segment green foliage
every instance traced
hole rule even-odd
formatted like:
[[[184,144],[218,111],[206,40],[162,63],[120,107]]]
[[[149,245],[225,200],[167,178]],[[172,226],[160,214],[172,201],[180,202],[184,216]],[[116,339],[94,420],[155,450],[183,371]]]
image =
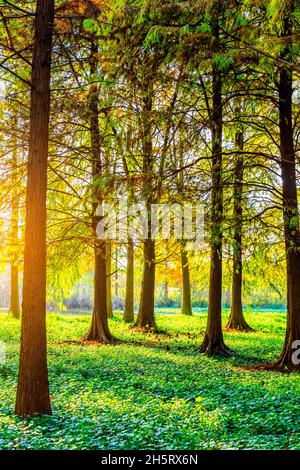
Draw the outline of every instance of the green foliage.
[[[144,45],[146,49],[148,49],[155,44],[159,44],[161,41],[161,35],[160,28],[158,27],[152,27],[149,31],[144,41]]]
[[[211,33],[211,25],[209,23],[205,22],[200,25],[196,27],[195,32],[198,33],[204,32],[205,33]]]
[[[275,358],[280,351],[285,329],[285,314],[247,314],[247,320],[257,329],[256,333],[226,333],[226,343],[242,355],[226,360],[199,356],[198,348],[205,329],[206,313],[188,318],[184,317],[171,310],[157,317],[159,326],[169,334],[146,335],[128,330],[119,316],[111,321],[112,332],[119,338],[127,341],[116,346],[88,346],[62,342],[79,339],[86,332],[90,317],[48,314],[49,362],[51,390],[54,416],[21,420],[12,415],[17,376],[19,321],[0,315],[0,339],[8,345],[7,361],[0,365],[1,384],[0,399],[0,449],[288,449],[299,449],[300,436],[299,395],[300,376],[296,374],[284,375],[268,372],[249,372],[239,367]]]
[[[224,71],[228,69],[230,65],[234,63],[234,58],[232,54],[225,54],[217,53],[219,54],[214,54],[213,59],[213,63],[217,66],[220,71]]]
[[[95,20],[91,19],[86,19],[83,21],[83,25],[86,30],[92,33],[93,33],[97,32],[98,28],[97,23]]]

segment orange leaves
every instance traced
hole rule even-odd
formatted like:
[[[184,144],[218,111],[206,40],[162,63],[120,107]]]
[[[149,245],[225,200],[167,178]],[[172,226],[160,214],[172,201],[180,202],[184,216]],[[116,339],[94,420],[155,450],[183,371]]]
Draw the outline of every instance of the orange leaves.
[[[67,33],[71,32],[72,28],[72,18],[76,17],[88,20],[97,18],[100,14],[102,6],[103,6],[104,0],[69,0],[61,6],[56,9],[56,20],[55,22],[57,31],[61,33]]]
[[[94,18],[98,16],[100,12],[104,2],[103,0],[69,0],[64,4],[60,7],[55,10],[61,14],[74,15],[82,16],[86,18]]]

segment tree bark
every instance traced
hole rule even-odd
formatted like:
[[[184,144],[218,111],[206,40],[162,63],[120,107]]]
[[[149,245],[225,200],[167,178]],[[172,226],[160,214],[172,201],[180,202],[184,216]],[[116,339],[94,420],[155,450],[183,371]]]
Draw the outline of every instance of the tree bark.
[[[283,369],[300,371],[300,365],[293,360],[293,354],[296,348],[293,343],[300,340],[300,298],[299,294],[300,288],[300,238],[298,205],[296,171],[296,157],[294,143],[292,111],[292,100],[293,88],[292,69],[285,65],[281,65],[278,88],[279,96],[279,114],[281,161],[283,204],[283,213],[286,257],[287,275],[287,308],[288,306],[286,333],[283,349],[279,359],[276,365]],[[283,22],[282,37],[292,37],[293,30],[292,23],[292,15],[294,7],[294,3],[290,1],[290,8],[286,8]],[[289,60],[292,44],[290,40],[281,55],[281,58]]]
[[[90,90],[88,103],[89,109],[91,144],[91,161],[93,181],[92,230],[94,249],[95,268],[94,277],[94,301],[92,319],[90,328],[83,340],[109,343],[113,341],[113,337],[110,332],[108,324],[107,297],[106,245],[107,241],[98,238],[97,231],[97,226],[100,220],[96,212],[103,202],[103,198],[97,182],[103,173],[101,154],[101,139],[99,125],[99,99],[97,87],[92,85]],[[92,79],[95,76],[97,68],[97,63],[98,45],[92,38],[91,45],[90,70]]]
[[[212,123],[212,178],[211,201],[212,208],[211,219],[211,259],[210,272],[208,317],[206,332],[203,342],[200,348],[200,352],[210,355],[229,355],[229,350],[223,341],[222,322],[222,233],[223,211],[223,191],[222,168],[222,126],[223,122],[222,109],[222,80],[221,73],[215,64],[212,71],[213,84]],[[215,33],[215,37],[219,38],[219,27],[217,27]]]
[[[18,319],[20,316],[19,287],[19,270],[18,265],[19,261],[18,248],[18,237],[19,215],[19,201],[17,189],[18,180],[17,179],[17,167],[18,163],[17,154],[17,148],[18,140],[16,136],[13,140],[12,164],[12,188],[11,211],[11,245],[12,247],[10,269],[11,267],[10,276],[10,306],[9,311],[13,317]],[[16,123],[16,129],[17,127],[17,121]]]
[[[234,206],[233,213],[234,225],[233,248],[233,268],[232,287],[231,310],[226,329],[230,329],[242,331],[253,331],[246,321],[243,313],[242,300],[242,271],[243,267],[242,256],[242,240],[243,218],[243,188],[244,166],[243,156],[244,140],[243,130],[239,129],[236,133],[236,147],[239,153],[237,154],[234,169],[234,182],[233,186],[234,198]]]
[[[155,281],[155,244],[154,240],[149,239],[144,241],[144,247],[143,251],[144,255],[144,265],[142,282],[141,295],[138,317],[136,322],[135,327],[149,329],[156,329],[156,326],[154,312],[154,303]]]
[[[123,318],[124,322],[128,323],[134,321],[134,243],[132,238],[128,238],[127,255],[127,270],[126,285],[125,306]]]
[[[35,414],[51,414],[49,391],[47,362],[46,325],[46,204],[47,182],[48,145],[49,125],[51,57],[54,14],[54,0],[37,0],[37,6],[35,20],[35,32],[32,67],[31,88],[31,106],[26,206],[24,268],[20,359],[18,385],[15,409],[16,414],[22,417]]]
[[[95,268],[94,277],[94,299],[92,319],[90,328],[84,339],[86,341],[95,341],[105,343],[111,343],[114,339],[109,329],[107,312],[106,281],[106,257],[105,253],[106,249],[106,242],[103,240],[99,240],[94,243]]]
[[[189,266],[188,255],[184,243],[181,249],[181,255],[182,277],[182,300],[181,313],[185,315],[192,315],[191,291],[190,282],[190,277]]]

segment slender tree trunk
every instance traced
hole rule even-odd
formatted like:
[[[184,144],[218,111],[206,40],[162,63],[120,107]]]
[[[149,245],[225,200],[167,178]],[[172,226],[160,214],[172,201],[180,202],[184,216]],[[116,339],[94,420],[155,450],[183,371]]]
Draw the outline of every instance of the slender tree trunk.
[[[127,270],[126,285],[125,306],[123,318],[124,322],[130,322],[134,321],[134,243],[132,238],[128,238],[127,255]]]
[[[296,171],[296,157],[294,145],[292,110],[292,96],[293,92],[292,73],[292,69],[284,65],[281,68],[278,88],[279,96],[279,114],[280,136],[282,181],[283,201],[283,210],[285,241],[287,273],[287,306],[288,304],[286,335],[282,352],[277,364],[280,368],[291,370],[296,370],[300,371],[300,364],[297,364],[293,358],[293,354],[299,346],[294,341],[300,341],[300,239]],[[293,30],[292,25],[292,15],[294,3],[290,1],[290,8],[285,9],[285,16],[283,22],[283,31],[282,36],[291,38]],[[283,59],[289,60],[292,45],[290,40],[282,54]]]
[[[168,279],[165,279],[162,286],[162,301],[163,305],[168,306],[169,302],[170,302],[169,295],[169,284]]]
[[[189,266],[188,255],[184,243],[181,249],[181,255],[182,277],[182,300],[181,313],[185,315],[192,315],[191,291]]]
[[[18,416],[25,416],[36,414],[51,414],[51,409],[49,391],[47,363],[46,326],[46,207],[48,144],[50,101],[50,86],[51,58],[54,12],[54,0],[37,0],[37,6],[35,20],[35,32],[32,67],[31,88],[31,103],[29,149],[26,206],[23,295],[20,359],[18,384],[15,411]]]
[[[143,196],[146,204],[147,216],[147,238],[143,243],[144,262],[141,295],[138,315],[135,327],[156,329],[154,310],[155,284],[155,242],[152,238],[151,223],[151,205],[154,199],[153,194],[153,153],[152,132],[153,108],[153,84],[150,76],[145,80],[143,92],[143,109],[142,116],[143,130],[142,134],[143,152],[143,169],[145,180],[143,191]]]
[[[138,317],[135,326],[141,328],[152,329],[156,329],[156,326],[154,312],[154,303],[155,281],[155,244],[154,240],[149,239],[144,241],[144,266],[142,282],[141,296]]]
[[[212,179],[211,202],[212,206],[211,223],[211,259],[210,272],[209,297],[208,318],[206,332],[200,351],[209,355],[213,355],[217,354],[228,355],[229,351],[223,340],[222,323],[222,233],[223,211],[223,192],[222,169],[222,82],[221,73],[214,64],[213,67],[213,89],[212,144]],[[217,27],[215,35],[217,38],[219,29]]]
[[[18,165],[17,156],[17,138],[13,138],[13,142],[12,165],[12,187],[11,214],[11,242],[12,248],[11,261],[10,268],[11,266],[10,277],[10,306],[9,310],[13,317],[18,319],[20,316],[19,293],[19,283],[18,264],[19,260],[18,249],[18,230],[19,220],[18,222],[19,214],[19,201],[17,187],[17,163]],[[16,129],[17,127],[17,121],[16,123]]]
[[[114,294],[116,299],[119,299],[119,280],[118,263],[118,249],[116,246],[115,253],[115,288],[115,292]]]
[[[236,133],[236,147],[239,152],[237,155],[234,170],[234,183],[233,187],[234,195],[234,207],[233,212],[234,226],[233,249],[233,266],[232,289],[231,310],[229,320],[225,329],[230,329],[242,331],[251,331],[252,329],[247,323],[244,317],[242,303],[242,271],[243,267],[242,258],[242,239],[243,217],[243,188],[244,166],[243,156],[244,140],[244,135],[242,130],[238,130]]]
[[[112,318],[113,316],[112,301],[112,281],[111,277],[112,271],[112,264],[111,247],[111,243],[109,240],[106,245],[106,260],[107,258],[106,267],[107,272],[106,273],[107,279],[106,283],[107,283],[106,289],[107,287],[107,304],[108,318]]]
[[[93,204],[92,225],[94,245],[95,272],[94,275],[94,302],[91,326],[88,332],[84,338],[87,341],[95,341],[109,343],[114,340],[109,330],[108,322],[107,299],[106,245],[106,240],[99,239],[97,233],[97,226],[100,220],[96,212],[103,202],[102,197],[101,190],[97,184],[97,181],[103,173],[101,155],[101,139],[99,125],[99,104],[98,89],[93,85],[90,90],[88,103],[89,105],[90,125],[91,141],[91,158],[93,181]],[[97,68],[97,61],[98,47],[96,42],[92,39],[91,44],[90,69],[92,78],[95,76]]]

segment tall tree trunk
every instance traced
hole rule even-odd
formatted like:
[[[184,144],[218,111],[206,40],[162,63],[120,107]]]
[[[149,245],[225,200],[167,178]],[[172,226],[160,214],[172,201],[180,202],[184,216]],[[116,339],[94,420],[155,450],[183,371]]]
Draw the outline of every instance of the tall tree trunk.
[[[156,330],[156,326],[154,312],[154,304],[155,282],[155,244],[154,240],[149,239],[144,241],[143,253],[144,255],[144,264],[142,282],[141,294],[138,317],[135,326],[141,328],[152,329]]]
[[[12,165],[12,189],[11,212],[11,242],[12,250],[10,268],[11,266],[10,277],[10,306],[9,311],[13,316],[13,317],[18,319],[20,316],[19,293],[19,286],[18,263],[19,262],[18,247],[19,205],[19,201],[17,187],[18,180],[17,177],[17,146],[18,140],[16,136],[13,140]],[[16,129],[17,127],[17,121],[16,123]]]
[[[285,65],[281,65],[278,89],[279,95],[279,115],[282,181],[283,201],[283,211],[285,242],[287,273],[287,304],[288,308],[286,334],[283,349],[277,365],[283,369],[296,370],[300,371],[300,365],[293,360],[293,354],[298,345],[293,343],[300,340],[300,239],[296,173],[296,158],[294,144],[292,112],[292,96],[293,92],[292,73],[292,69]],[[282,37],[292,37],[293,30],[292,25],[292,15],[294,7],[294,2],[290,1],[289,4],[290,8],[286,8],[284,15],[282,33]],[[291,39],[284,49],[281,56],[284,59],[289,60],[292,46]]]
[[[182,277],[182,300],[181,313],[185,315],[192,315],[191,293],[190,278],[189,265],[188,256],[184,243],[181,249],[181,255]]]
[[[127,255],[127,267],[126,274],[127,272],[126,281],[125,307],[123,318],[124,322],[130,322],[134,321],[134,243],[132,238],[128,238]]]
[[[107,306],[108,318],[113,318],[112,299],[112,261],[111,250],[112,250],[110,241],[107,241],[106,248],[106,277],[107,275],[106,280],[107,287],[106,285],[107,291]]]
[[[48,144],[49,125],[51,56],[54,14],[54,0],[37,0],[37,6],[35,18],[35,32],[32,67],[30,129],[26,205],[24,268],[20,358],[18,385],[15,409],[16,415],[25,416],[36,414],[51,414],[51,409],[49,391],[47,363],[46,326],[46,204],[47,182]]]
[[[94,250],[95,267],[94,280],[94,301],[92,319],[90,328],[83,340],[94,341],[108,343],[114,340],[110,332],[108,324],[107,297],[106,249],[106,240],[99,239],[97,233],[97,226],[100,220],[96,212],[103,202],[103,198],[97,182],[103,173],[101,155],[101,139],[99,125],[99,99],[97,86],[92,85],[90,90],[88,103],[89,109],[90,124],[91,144],[91,158],[93,182],[93,194],[92,223]],[[97,68],[97,63],[98,45],[92,38],[91,45],[90,70],[92,80],[95,75]]]
[[[230,329],[242,331],[251,331],[252,329],[247,323],[244,317],[242,303],[242,271],[243,267],[242,258],[242,240],[243,218],[243,188],[244,166],[243,156],[244,140],[243,130],[239,129],[236,133],[236,148],[239,153],[237,154],[234,169],[234,185],[233,183],[234,201],[233,217],[234,223],[233,252],[233,266],[232,289],[231,310],[226,329]]]
[[[150,74],[145,80],[143,87],[143,104],[142,117],[141,121],[143,126],[142,133],[143,155],[143,169],[145,180],[143,188],[143,195],[147,212],[147,238],[143,243],[144,262],[141,295],[138,315],[135,327],[156,329],[154,310],[155,284],[155,242],[152,238],[151,221],[151,205],[154,199],[153,192],[153,145],[152,141],[153,99],[153,85]]]
[[[222,168],[222,122],[223,118],[222,114],[222,79],[221,74],[216,65],[213,65],[213,71],[212,75],[213,81],[212,138],[212,165],[211,214],[211,259],[210,272],[209,297],[208,318],[206,332],[200,351],[209,355],[213,355],[217,354],[228,355],[229,351],[223,340],[222,323],[222,233],[223,211],[223,191]],[[215,33],[215,37],[218,38],[219,32],[219,27],[217,27]]]

